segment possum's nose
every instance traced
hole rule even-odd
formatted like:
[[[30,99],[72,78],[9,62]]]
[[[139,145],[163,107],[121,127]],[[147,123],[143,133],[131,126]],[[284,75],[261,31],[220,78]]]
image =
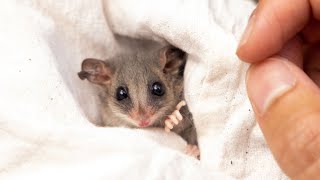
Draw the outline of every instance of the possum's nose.
[[[138,108],[137,110],[133,109],[130,114],[131,118],[137,122],[140,127],[146,127],[150,125],[151,125],[151,123],[150,118],[154,115],[154,111],[152,109],[144,108]]]
[[[132,117],[134,119],[138,121],[148,121],[152,116],[152,114],[150,113],[138,113],[137,115]]]
[[[152,115],[148,114],[140,114],[135,118],[134,118],[138,123],[140,127],[146,127],[150,125],[151,125],[150,120],[150,119]]]

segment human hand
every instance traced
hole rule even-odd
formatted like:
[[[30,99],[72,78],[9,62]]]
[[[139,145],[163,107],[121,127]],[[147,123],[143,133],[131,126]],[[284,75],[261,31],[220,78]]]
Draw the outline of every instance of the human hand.
[[[247,75],[247,91],[258,121],[267,142],[273,154],[279,165],[286,174],[293,179],[316,179],[320,177],[320,89],[319,91],[320,80],[320,0],[260,0],[259,4],[251,17],[246,31],[239,45],[237,53],[239,58],[247,62],[253,63],[249,69]]]

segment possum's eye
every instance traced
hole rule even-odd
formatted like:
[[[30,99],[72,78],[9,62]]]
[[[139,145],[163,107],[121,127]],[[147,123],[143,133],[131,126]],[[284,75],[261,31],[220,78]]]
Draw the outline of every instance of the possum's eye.
[[[151,91],[152,94],[158,96],[162,96],[166,93],[165,92],[163,85],[159,82],[156,82],[152,84]]]
[[[117,100],[120,101],[126,99],[128,97],[128,93],[127,88],[121,86],[117,88],[116,95]]]

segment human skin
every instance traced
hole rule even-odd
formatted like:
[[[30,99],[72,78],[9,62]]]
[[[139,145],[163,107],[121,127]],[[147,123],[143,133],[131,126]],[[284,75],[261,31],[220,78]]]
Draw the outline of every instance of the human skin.
[[[252,63],[248,71],[246,80],[248,95],[256,115],[257,120],[268,144],[276,160],[283,171],[292,179],[316,179],[320,177],[320,92],[319,88],[320,80],[320,0],[260,0],[258,6],[251,16],[247,27],[239,44],[237,54],[242,61]]]

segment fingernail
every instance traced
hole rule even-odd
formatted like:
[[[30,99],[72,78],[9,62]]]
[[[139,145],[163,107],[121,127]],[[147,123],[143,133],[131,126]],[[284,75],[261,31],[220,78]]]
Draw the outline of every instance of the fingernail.
[[[242,46],[246,44],[252,33],[253,28],[255,23],[255,18],[256,20],[255,16],[254,11],[250,18],[248,22],[247,26],[244,31],[241,38],[239,43],[237,51],[238,50],[242,47]]]
[[[255,110],[260,114],[264,114],[273,103],[280,97],[289,91],[294,87],[296,83],[296,79],[294,75],[291,71],[288,62],[282,58],[281,59],[277,58],[273,58],[257,64],[252,65],[248,71],[246,79],[247,83],[247,88],[249,97]]]

